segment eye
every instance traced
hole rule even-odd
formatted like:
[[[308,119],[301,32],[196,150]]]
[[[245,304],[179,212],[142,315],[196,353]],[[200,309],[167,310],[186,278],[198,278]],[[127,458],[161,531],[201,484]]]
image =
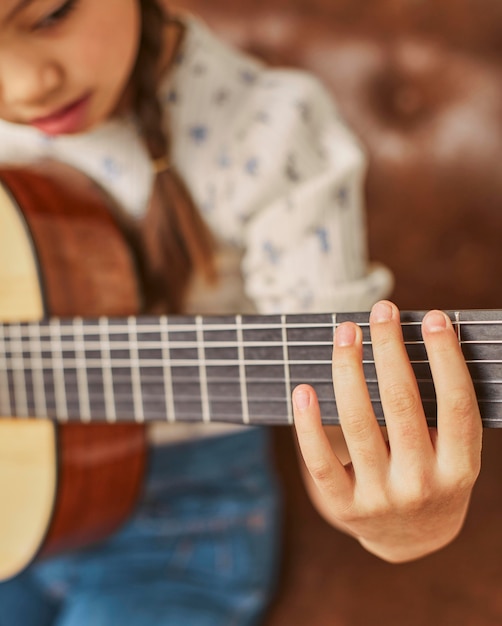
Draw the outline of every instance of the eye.
[[[49,28],[63,21],[76,7],[79,1],[80,0],[65,0],[58,8],[42,19],[37,22],[34,29],[42,29]]]

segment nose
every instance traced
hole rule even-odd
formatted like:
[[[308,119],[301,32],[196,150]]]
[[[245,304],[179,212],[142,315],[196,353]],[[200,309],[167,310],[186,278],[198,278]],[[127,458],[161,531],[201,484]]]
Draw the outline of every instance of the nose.
[[[5,52],[1,50],[0,55],[0,99],[5,106],[12,107],[23,107],[43,105],[57,92],[63,80],[62,68],[53,60],[43,55],[31,54],[26,50],[20,50]]]

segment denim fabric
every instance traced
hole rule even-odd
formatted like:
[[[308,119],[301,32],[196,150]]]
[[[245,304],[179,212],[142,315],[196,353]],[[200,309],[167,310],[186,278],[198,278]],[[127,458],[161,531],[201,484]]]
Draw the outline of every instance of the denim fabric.
[[[258,624],[272,593],[277,572],[279,515],[278,494],[270,463],[266,432],[256,427],[235,434],[172,446],[152,448],[149,469],[143,496],[135,514],[116,534],[100,545],[36,564],[14,579],[0,585],[0,626],[248,626]]]

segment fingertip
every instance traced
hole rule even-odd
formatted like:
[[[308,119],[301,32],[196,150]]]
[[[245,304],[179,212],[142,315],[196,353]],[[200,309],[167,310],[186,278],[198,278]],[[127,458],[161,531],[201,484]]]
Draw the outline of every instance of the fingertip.
[[[375,323],[383,323],[391,321],[398,313],[397,307],[391,302],[387,300],[381,300],[373,305],[370,315],[370,322]]]
[[[300,411],[304,411],[310,407],[312,399],[312,390],[310,386],[305,384],[301,384],[294,389],[293,394],[293,401],[296,409]]]
[[[432,333],[436,333],[441,332],[452,326],[451,325],[451,321],[449,317],[442,311],[438,310],[431,310],[424,316],[423,323],[423,327],[427,332]]]
[[[340,348],[353,346],[358,338],[358,326],[352,322],[344,322],[337,327],[335,331],[334,338],[334,346]]]

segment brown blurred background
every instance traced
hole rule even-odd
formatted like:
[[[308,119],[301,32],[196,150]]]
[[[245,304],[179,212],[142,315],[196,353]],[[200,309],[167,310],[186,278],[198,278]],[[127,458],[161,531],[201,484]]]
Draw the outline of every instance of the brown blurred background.
[[[390,265],[396,276],[395,302],[404,309],[451,308],[501,308],[502,230],[502,1],[494,0],[179,0],[175,3],[198,14],[225,39],[275,64],[303,67],[320,76],[337,99],[341,111],[366,147],[370,160],[366,191],[371,257]],[[424,560],[398,566],[386,564],[368,554],[353,541],[328,527],[313,509],[302,487],[293,447],[292,434],[287,428],[276,430],[276,460],[284,484],[286,503],[284,559],[278,593],[266,626],[367,626],[384,624],[388,626],[501,626],[502,614],[502,431],[486,431],[482,471],[463,533],[451,546]]]

